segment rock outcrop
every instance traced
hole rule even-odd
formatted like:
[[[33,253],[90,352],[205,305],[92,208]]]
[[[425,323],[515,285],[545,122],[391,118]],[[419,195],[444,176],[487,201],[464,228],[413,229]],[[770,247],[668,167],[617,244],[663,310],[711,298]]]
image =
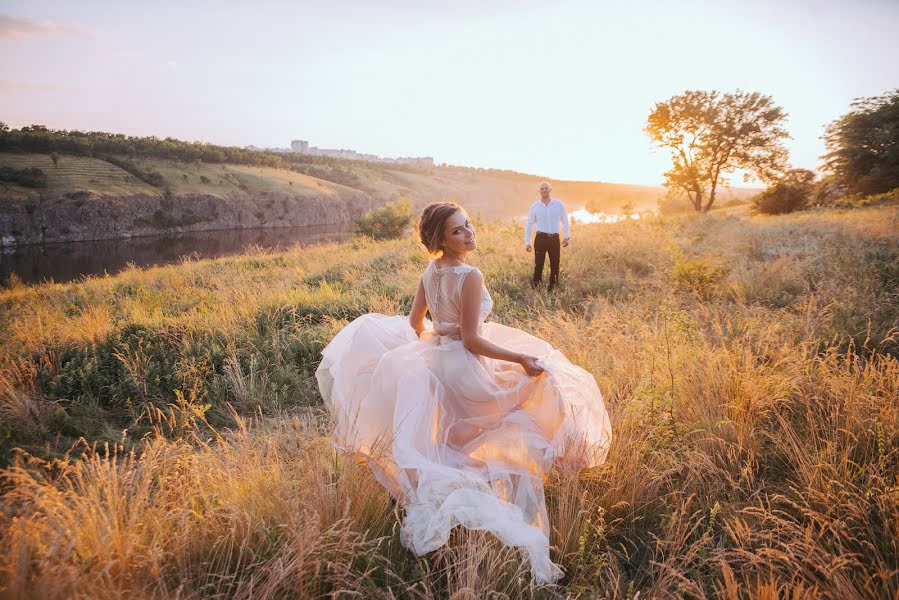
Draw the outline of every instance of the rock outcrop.
[[[235,198],[188,194],[109,196],[92,192],[80,191],[61,194],[42,194],[23,199],[0,199],[0,245],[7,246],[42,243],[115,239],[180,232],[320,225],[336,225],[350,223],[374,207],[372,198],[363,192],[347,192],[341,195],[303,196],[272,192],[265,192],[248,197]]]

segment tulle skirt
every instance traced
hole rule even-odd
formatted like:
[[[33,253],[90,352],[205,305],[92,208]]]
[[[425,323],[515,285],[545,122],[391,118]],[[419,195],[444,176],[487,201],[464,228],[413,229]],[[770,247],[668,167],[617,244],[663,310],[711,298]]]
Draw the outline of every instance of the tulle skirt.
[[[491,532],[504,543],[522,549],[527,555],[537,582],[553,582],[564,575],[549,557],[549,530],[542,481],[556,458],[566,455],[581,461],[585,468],[604,462],[611,437],[609,418],[595,379],[545,342],[518,329],[492,323],[481,324],[480,335],[503,348],[537,357],[545,372],[537,377],[528,377],[520,365],[476,355],[466,350],[460,340],[426,331],[419,340],[405,316],[366,314],[345,326],[325,348],[317,376],[322,395],[335,420],[334,443],[341,450],[364,456],[378,480],[394,495],[406,510],[400,534],[403,545],[420,555],[444,545],[455,525]]]

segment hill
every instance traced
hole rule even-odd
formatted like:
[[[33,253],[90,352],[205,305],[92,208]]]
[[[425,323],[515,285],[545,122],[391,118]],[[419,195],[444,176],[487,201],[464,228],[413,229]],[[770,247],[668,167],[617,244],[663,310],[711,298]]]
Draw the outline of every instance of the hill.
[[[46,180],[44,187],[29,187],[12,180],[0,181],[0,238],[12,243],[102,239],[180,231],[351,223],[369,209],[403,197],[411,198],[415,209],[437,200],[454,199],[486,220],[521,217],[536,197],[536,187],[545,177],[509,171],[448,166],[420,167],[292,154],[279,154],[152,138],[129,138],[115,134],[70,132],[27,128],[0,133],[0,169],[40,169]],[[564,200],[571,210],[586,206],[595,211],[618,212],[626,203],[638,210],[654,209],[665,190],[659,187],[548,179],[554,186],[554,195]],[[732,190],[731,197],[743,197],[752,192]]]

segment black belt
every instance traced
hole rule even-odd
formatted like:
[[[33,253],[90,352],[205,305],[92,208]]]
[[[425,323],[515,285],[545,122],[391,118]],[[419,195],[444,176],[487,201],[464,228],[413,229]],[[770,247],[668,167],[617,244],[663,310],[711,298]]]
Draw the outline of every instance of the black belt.
[[[558,233],[549,234],[551,233],[541,232],[539,231],[535,233],[538,236],[556,237],[560,237]]]

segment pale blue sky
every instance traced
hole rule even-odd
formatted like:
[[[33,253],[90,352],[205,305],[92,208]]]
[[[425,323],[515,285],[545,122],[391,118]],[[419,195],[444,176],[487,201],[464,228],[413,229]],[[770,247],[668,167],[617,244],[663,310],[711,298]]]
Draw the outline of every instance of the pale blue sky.
[[[432,155],[439,162],[520,170],[556,178],[656,184],[669,164],[667,156],[652,147],[642,129],[653,104],[688,89],[748,90],[770,94],[789,114],[790,154],[796,167],[818,167],[825,124],[847,111],[853,98],[880,94],[899,86],[899,0],[775,1],[530,2],[469,1],[239,2],[133,2],[2,0],[0,4],[0,119],[15,127],[39,122],[54,128],[98,130],[206,141],[229,145],[286,146],[297,137],[320,147],[345,148],[387,156]]]

